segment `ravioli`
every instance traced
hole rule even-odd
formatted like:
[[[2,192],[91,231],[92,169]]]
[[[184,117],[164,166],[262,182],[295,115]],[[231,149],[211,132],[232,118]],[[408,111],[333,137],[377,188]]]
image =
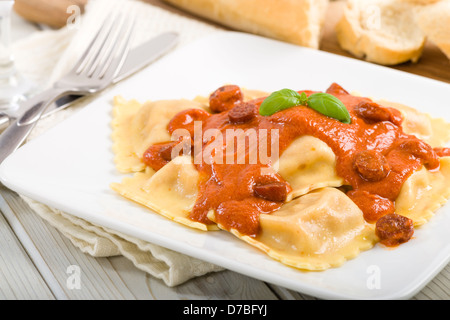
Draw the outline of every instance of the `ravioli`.
[[[208,225],[192,221],[189,217],[196,200],[198,193],[199,174],[193,165],[192,160],[190,156],[181,156],[174,159],[160,170],[155,173],[151,168],[143,172],[137,172],[131,177],[124,178],[121,183],[115,183],[111,184],[111,188],[123,196],[129,199],[141,204],[174,221],[196,229],[205,230],[211,230],[218,229],[213,225]]]
[[[160,168],[153,170],[143,159],[150,146],[171,142],[171,137],[167,128],[169,122],[182,110],[201,109],[215,115],[213,124],[227,130],[231,126],[227,117],[230,111],[214,113],[208,104],[208,98],[199,96],[192,100],[165,100],[142,103],[117,96],[114,101],[112,140],[116,166],[119,173],[133,173],[120,182],[111,184],[111,188],[122,196],[182,225],[203,231],[218,230],[230,232],[238,238],[283,264],[300,269],[317,271],[340,266],[346,261],[355,257],[362,251],[370,249],[380,240],[376,233],[375,223],[367,222],[360,207],[345,193],[352,189],[351,183],[338,173],[338,156],[329,144],[315,136],[308,134],[299,135],[289,143],[276,162],[271,163],[265,175],[253,179],[247,175],[255,169],[249,167],[236,177],[233,189],[244,192],[235,199],[228,194],[214,194],[221,202],[235,205],[236,215],[230,215],[237,220],[227,225],[221,224],[218,218],[220,208],[206,208],[208,224],[195,219],[193,213],[199,202],[206,202],[204,196],[206,181],[214,181],[216,188],[210,190],[223,190],[221,184],[233,174],[236,166],[227,168],[226,164],[210,168],[205,164],[194,163],[195,157],[191,155],[183,155],[173,158]],[[416,227],[425,224],[450,196],[450,156],[441,156],[438,168],[430,170],[423,165],[406,178],[394,203],[395,214],[411,219]],[[444,146],[450,139],[450,125],[441,119],[437,119],[404,105],[380,100],[380,105],[397,109],[403,115],[402,129],[404,133],[418,138],[435,148]],[[268,94],[261,91],[242,89],[243,97],[237,104],[227,97],[227,102],[237,105],[253,104],[258,105]],[[254,234],[241,233],[239,226],[257,218],[258,232]],[[290,125],[291,119],[280,114],[274,121],[274,127],[282,128],[278,123]],[[243,209],[260,210],[261,214],[242,220]],[[388,130],[394,126],[384,120],[377,126]],[[329,128],[339,133],[341,124],[333,123]],[[266,129],[265,119],[257,118],[257,124]],[[277,186],[286,183],[285,196]],[[234,124],[238,129],[246,124],[238,121]],[[247,201],[250,197],[259,197],[257,201]],[[264,184],[255,192],[257,183]],[[382,144],[372,143],[379,148]],[[326,120],[318,118],[318,123]],[[349,137],[349,146],[353,143]],[[395,140],[388,142],[394,145]]]
[[[332,267],[336,267],[359,254],[359,252],[371,248],[377,241],[374,231],[374,227],[365,221],[359,208],[342,192],[334,188],[322,188],[309,193],[284,204],[279,210],[269,214],[260,214],[260,221],[261,231],[255,238],[240,234],[237,230],[230,231],[239,238],[267,253],[271,257],[287,265],[301,269],[316,270],[322,270]],[[214,214],[210,213],[210,217],[214,222]]]
[[[450,176],[450,157],[444,157],[440,159],[440,170],[435,172],[431,172],[424,167],[412,174],[405,182],[400,193],[395,202],[396,212],[413,220],[415,225],[418,226],[425,224],[434,214],[436,210],[440,208],[447,200],[450,196],[450,186],[449,182]]]
[[[122,96],[116,96],[114,99],[113,118],[112,125],[113,130],[112,134],[113,146],[113,151],[115,155],[114,161],[116,165],[117,170],[122,173],[135,172],[141,171],[145,169],[145,167],[133,146],[132,141],[131,123],[142,106],[142,104],[136,100],[127,101]]]
[[[305,135],[296,139],[281,155],[276,165],[278,172],[290,185],[292,189],[288,196],[287,202],[297,197],[319,188],[328,187],[341,187],[344,183],[343,179],[336,174],[336,160],[335,155],[328,145],[322,141],[312,136]]]
[[[377,101],[383,106],[395,108],[403,114],[404,120],[402,124],[403,130],[407,133],[412,134],[416,136],[429,144],[433,147],[443,147],[450,139],[450,130],[449,125],[443,118],[434,118],[427,114],[402,104],[383,100]]]
[[[114,98],[113,121],[112,123],[115,158],[116,167],[121,173],[132,172],[138,172],[144,170],[145,166],[141,160],[144,152],[150,145],[162,142],[170,141],[171,137],[167,130],[167,126],[171,118],[180,111],[193,108],[203,109],[204,105],[198,102],[183,99],[179,100],[169,100],[151,101],[141,104],[135,100],[126,101],[123,97],[118,96]]]

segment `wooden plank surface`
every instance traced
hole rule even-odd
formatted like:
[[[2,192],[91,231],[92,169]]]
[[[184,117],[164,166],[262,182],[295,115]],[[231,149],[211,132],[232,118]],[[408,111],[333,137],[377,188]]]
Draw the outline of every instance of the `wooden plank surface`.
[[[4,216],[0,214],[0,300],[6,300],[29,299],[53,299],[54,297],[44,280],[25,250]],[[0,195],[0,210],[3,212],[10,211],[12,212],[5,200]]]

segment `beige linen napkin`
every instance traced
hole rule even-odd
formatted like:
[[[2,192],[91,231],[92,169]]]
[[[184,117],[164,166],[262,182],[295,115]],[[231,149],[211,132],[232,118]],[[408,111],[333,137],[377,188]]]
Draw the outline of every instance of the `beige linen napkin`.
[[[85,12],[79,19],[80,23],[57,30],[40,31],[14,44],[14,51],[18,69],[29,79],[40,85],[43,90],[69,71],[88,44],[92,35],[107,15],[120,11],[136,17],[136,28],[133,45],[135,46],[165,31],[177,31],[180,35],[179,47],[205,35],[221,31],[207,24],[187,18],[141,1],[129,0],[90,0]],[[93,224],[22,196],[22,197],[36,213],[66,236],[73,244],[84,252],[96,257],[104,257],[122,255],[132,261],[136,267],[162,280],[169,286],[175,286],[195,277],[211,272],[223,270],[222,268],[132,237]],[[28,139],[34,138],[82,108],[95,97],[86,97],[67,109],[56,113],[40,121]]]

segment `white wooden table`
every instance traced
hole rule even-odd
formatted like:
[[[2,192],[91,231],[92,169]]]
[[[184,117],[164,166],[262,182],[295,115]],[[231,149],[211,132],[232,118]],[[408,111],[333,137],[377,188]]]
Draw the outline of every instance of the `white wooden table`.
[[[82,253],[63,235],[57,230],[50,226],[31,210],[28,206],[18,195],[4,187],[0,187],[0,299],[117,299],[121,300],[130,299],[178,299],[191,300],[202,299],[241,300],[314,299],[314,298],[229,271],[213,273],[194,279],[174,288],[167,287],[163,282],[135,268],[130,261],[123,257],[95,258]],[[413,299],[450,299],[450,264]],[[16,16],[13,20],[13,38],[17,39],[26,35],[37,27],[27,23]],[[71,275],[80,270],[79,287],[71,281]]]

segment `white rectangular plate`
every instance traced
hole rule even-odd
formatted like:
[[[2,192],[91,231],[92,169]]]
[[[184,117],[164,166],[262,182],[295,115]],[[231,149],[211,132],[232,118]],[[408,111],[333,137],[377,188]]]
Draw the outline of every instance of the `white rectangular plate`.
[[[110,182],[119,182],[123,177],[114,168],[110,127],[113,95],[121,94],[127,99],[149,100],[183,98],[193,98],[197,95],[207,95],[223,84],[232,83],[246,88],[274,91],[282,88],[324,90],[334,81],[350,91],[357,91],[364,95],[403,103],[437,116],[449,118],[444,108],[450,89],[450,85],[356,60],[241,33],[225,32],[212,35],[175,51],[99,97],[79,112],[21,148],[7,159],[0,167],[0,178],[4,185],[31,198],[89,221],[218,265],[261,280],[325,299],[405,299],[411,297],[427,284],[449,261],[450,255],[450,209],[448,205],[440,209],[430,222],[416,231],[414,239],[396,249],[388,249],[378,246],[361,254],[341,267],[320,272],[305,272],[284,266],[226,232],[202,232],[185,227],[162,217],[117,195],[109,187]]]

